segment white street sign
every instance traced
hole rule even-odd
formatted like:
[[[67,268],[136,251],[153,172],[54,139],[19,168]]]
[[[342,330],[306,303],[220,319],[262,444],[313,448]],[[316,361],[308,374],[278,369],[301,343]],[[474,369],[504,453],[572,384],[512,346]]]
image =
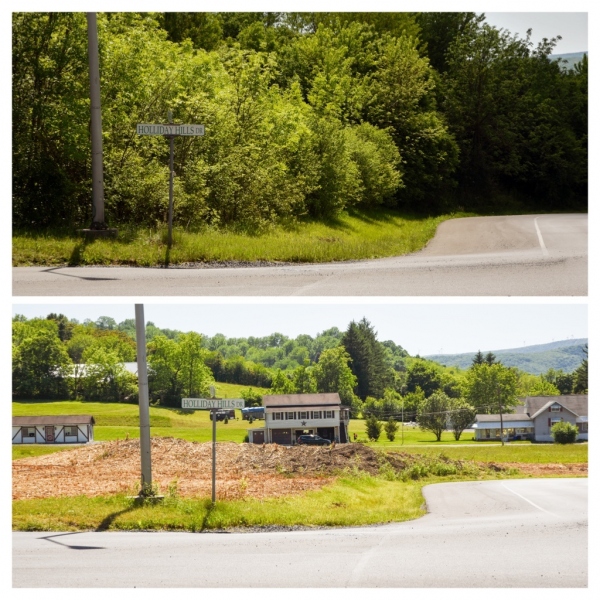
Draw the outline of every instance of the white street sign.
[[[203,136],[205,132],[205,126],[202,124],[184,124],[180,125],[168,124],[137,124],[137,135],[165,135],[188,136]]]
[[[245,401],[242,399],[214,399],[192,398],[183,398],[181,407],[184,409],[240,409],[245,407]]]

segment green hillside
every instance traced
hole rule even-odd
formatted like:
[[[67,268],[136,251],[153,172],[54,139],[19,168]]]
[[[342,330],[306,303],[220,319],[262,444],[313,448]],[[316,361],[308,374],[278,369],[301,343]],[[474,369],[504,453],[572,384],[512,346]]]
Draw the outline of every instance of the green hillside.
[[[584,348],[588,342],[587,337],[583,339],[565,340],[520,348],[496,350],[491,351],[504,366],[514,366],[527,373],[538,375],[546,372],[551,368],[569,373],[574,371],[581,363],[585,357]],[[469,368],[476,353],[428,355],[426,358],[449,367],[457,367],[463,369]],[[481,350],[485,354],[490,350]]]

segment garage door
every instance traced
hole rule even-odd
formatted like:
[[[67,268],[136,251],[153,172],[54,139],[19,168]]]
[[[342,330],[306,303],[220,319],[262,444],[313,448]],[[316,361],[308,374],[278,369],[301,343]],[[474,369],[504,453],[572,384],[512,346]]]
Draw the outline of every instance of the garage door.
[[[264,443],[264,432],[265,431],[262,430],[258,431],[254,431],[252,434],[252,439],[253,443],[257,444],[261,444]]]
[[[283,445],[291,445],[291,429],[276,429],[272,431],[272,442]]]

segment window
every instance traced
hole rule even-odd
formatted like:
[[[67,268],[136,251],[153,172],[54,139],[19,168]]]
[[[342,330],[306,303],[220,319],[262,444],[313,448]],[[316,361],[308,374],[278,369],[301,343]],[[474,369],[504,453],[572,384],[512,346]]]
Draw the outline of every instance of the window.
[[[307,411],[301,411],[299,414],[299,419],[308,419],[309,417],[309,412]]]
[[[312,419],[321,419],[322,417],[322,411],[311,411]]]
[[[35,438],[35,428],[33,427],[26,427],[22,428],[22,436],[25,437],[31,437]]]
[[[64,435],[67,436],[77,436],[78,434],[77,427],[75,426],[65,426],[64,429]]]
[[[296,418],[296,413],[294,412],[286,412],[285,415],[286,420],[295,420]]]
[[[551,412],[559,412],[561,411],[561,407],[558,405],[552,405],[551,408]]]
[[[329,419],[334,418],[334,411],[324,411],[324,418]]]
[[[283,413],[281,412],[273,412],[271,416],[272,420],[283,420]]]

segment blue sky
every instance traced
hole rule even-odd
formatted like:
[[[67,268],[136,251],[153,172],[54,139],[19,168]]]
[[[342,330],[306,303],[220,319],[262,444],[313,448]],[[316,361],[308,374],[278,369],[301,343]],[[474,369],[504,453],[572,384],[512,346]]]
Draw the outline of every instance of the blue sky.
[[[366,317],[376,330],[380,341],[391,339],[412,354],[456,353],[506,349],[572,338],[588,337],[587,306],[585,302],[515,303],[489,302],[481,299],[471,302],[427,302],[413,303],[388,300],[365,303],[358,299],[338,300],[309,299],[301,304],[290,299],[230,299],[195,302],[176,299],[166,301],[158,299],[144,302],[145,321],[152,321],[157,327],[199,332],[211,336],[221,332],[228,337],[264,336],[276,332],[292,337],[304,333],[313,336],[334,325],[344,331],[350,321]],[[13,306],[13,314],[23,314],[30,318],[58,312],[82,322],[87,318],[94,321],[101,316],[111,316],[118,322],[134,317],[134,304],[108,301],[102,304],[76,302],[17,304]]]

